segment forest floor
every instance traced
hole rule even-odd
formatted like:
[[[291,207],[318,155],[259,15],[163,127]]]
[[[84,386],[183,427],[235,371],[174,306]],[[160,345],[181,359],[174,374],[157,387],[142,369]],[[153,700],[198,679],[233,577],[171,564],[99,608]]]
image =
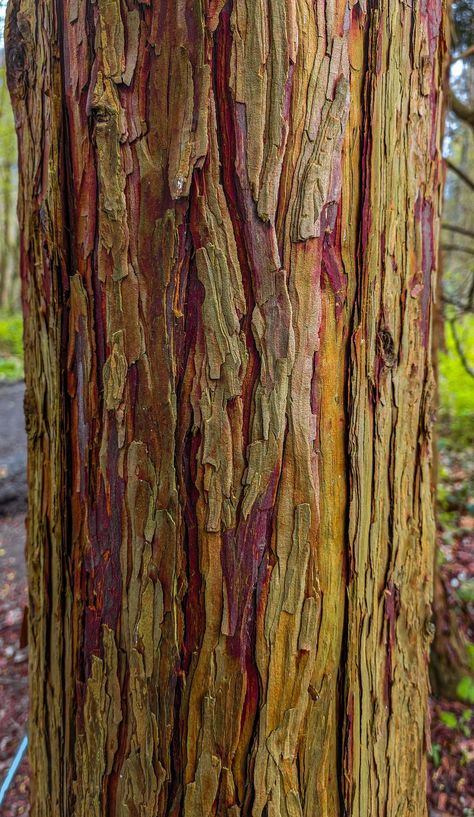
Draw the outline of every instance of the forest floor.
[[[5,429],[2,405],[6,399],[10,416],[8,434],[2,434],[1,439],[10,438],[12,451],[4,450],[0,443],[0,787],[26,730],[28,706],[27,649],[22,646],[24,633],[24,614],[27,598],[24,555],[25,529],[25,513],[17,513],[24,505],[24,478],[20,473],[18,448],[22,443],[22,432],[12,414],[22,418],[22,389],[0,388],[0,415]],[[458,625],[469,642],[474,645],[474,452],[452,453],[440,450],[439,530],[440,569],[451,607],[456,610]],[[434,698],[430,701],[432,746],[428,783],[430,817],[474,817],[474,683],[471,677],[463,680],[460,695],[465,700],[455,701]],[[23,817],[28,814],[29,774],[28,761],[25,756],[0,810],[2,817]],[[13,471],[18,489],[17,502],[11,492],[2,490],[2,483],[9,478],[4,469]],[[12,413],[15,400],[18,404]]]
[[[0,786],[6,776],[9,766],[26,732],[28,712],[27,649],[20,647],[20,639],[27,596],[24,553],[25,535],[25,522],[24,515],[0,517]],[[18,817],[28,814],[29,771],[26,757],[19,769],[0,809],[1,817]]]
[[[448,599],[448,608],[456,612],[455,621],[466,642],[471,666],[458,685],[458,701],[433,698],[431,702],[431,739],[432,745],[428,783],[428,795],[433,817],[474,817],[474,452],[472,448],[456,452],[440,447],[439,458],[438,517],[438,563],[441,577]]]

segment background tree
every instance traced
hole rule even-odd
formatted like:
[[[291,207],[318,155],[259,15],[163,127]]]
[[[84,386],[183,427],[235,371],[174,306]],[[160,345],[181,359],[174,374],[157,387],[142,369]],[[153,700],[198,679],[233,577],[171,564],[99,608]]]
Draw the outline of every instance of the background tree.
[[[474,160],[474,132],[469,122],[469,110],[474,107],[474,50],[473,46],[474,16],[474,6],[464,0],[458,0],[452,4],[453,45],[450,74],[450,96],[451,110],[447,120],[445,151],[447,158],[447,182],[445,190],[445,203],[443,221],[443,247],[445,262],[444,288],[443,297],[446,317],[454,344],[466,372],[474,375],[470,361],[461,339],[464,328],[463,323],[466,316],[470,316],[474,310],[474,229],[472,217],[472,207],[474,192],[474,183],[470,178]],[[460,109],[467,111],[467,120]]]
[[[472,3],[456,0],[451,6],[452,46],[450,72],[450,101],[457,100],[448,113],[444,143],[447,175],[444,198],[442,244],[443,272],[439,298],[440,320],[434,339],[441,346],[439,443],[441,451],[439,522],[447,537],[452,537],[457,524],[452,515],[467,516],[473,487],[469,463],[470,450],[474,443],[474,418],[472,402],[474,367],[473,347],[474,337],[474,224],[473,219],[474,183],[470,177],[474,163],[474,132],[465,117],[459,115],[461,105],[465,111],[474,107],[474,54],[472,39],[474,28],[474,8]],[[432,680],[435,693],[455,700],[459,695],[459,685],[468,678],[474,679],[468,632],[462,624],[459,607],[466,606],[449,584],[448,574],[442,567],[446,549],[443,545],[437,555],[440,564],[435,581],[435,614],[436,632],[432,652]],[[461,575],[460,594],[465,595],[464,602],[474,599],[472,587],[463,584]],[[449,556],[453,557],[451,544],[446,542]],[[445,534],[441,531],[441,545]],[[462,485],[456,490],[453,485]]]
[[[410,6],[400,1],[155,2],[12,0],[7,21],[8,76],[19,136],[22,297],[25,320],[26,408],[29,449],[28,557],[30,594],[31,742],[34,815],[282,815],[421,815],[425,813],[427,673],[434,534],[430,473],[432,404],[431,318],[442,177],[440,146],[445,27],[442,0]]]
[[[3,59],[3,49],[0,49],[0,310],[9,312],[19,308],[19,284],[18,265],[19,261],[18,244],[18,225],[15,212],[17,192],[16,138],[12,112],[6,82],[6,71]]]

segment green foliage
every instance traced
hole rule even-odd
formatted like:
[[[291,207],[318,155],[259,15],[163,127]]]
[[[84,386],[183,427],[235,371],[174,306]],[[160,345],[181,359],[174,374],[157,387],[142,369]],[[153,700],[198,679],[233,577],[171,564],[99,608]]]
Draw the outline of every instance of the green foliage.
[[[7,315],[0,313],[0,354],[5,355],[5,354],[22,358],[23,356],[23,326],[21,314]]]
[[[440,720],[447,728],[459,731],[464,737],[469,737],[471,733],[469,723],[472,717],[472,710],[466,708],[458,718],[455,713],[448,711],[442,711],[440,714]]]
[[[456,729],[458,725],[458,721],[456,715],[449,711],[444,711],[440,713],[440,719],[442,723],[446,726],[451,729]]]
[[[24,376],[24,371],[22,362],[15,358],[6,359],[0,356],[0,382],[9,381],[16,381],[21,380]]]
[[[19,278],[18,274],[19,260],[19,241],[16,211],[17,188],[18,180],[16,138],[14,120],[7,87],[6,80],[5,66],[0,66],[0,308],[13,311],[19,307]]]
[[[3,195],[5,186],[12,186],[14,180],[10,169],[16,165],[16,138],[13,115],[9,98],[6,80],[6,71],[5,66],[1,66],[0,69],[0,189]]]
[[[459,683],[456,691],[459,699],[467,703],[474,705],[474,680],[468,676],[464,676]]]
[[[440,353],[440,411],[441,433],[447,447],[457,450],[461,450],[474,443],[474,378],[467,373],[456,351],[451,327],[446,325],[446,351]],[[474,315],[466,315],[459,326],[458,333],[469,364],[474,367]]]
[[[471,709],[467,709],[465,710],[464,710],[459,720],[463,727],[463,729],[469,729],[468,723],[469,723],[472,718],[473,713]],[[470,730],[469,730],[469,734],[470,734]]]
[[[442,755],[442,750],[441,745],[437,743],[433,743],[431,749],[430,756],[434,766],[437,768],[441,765]]]
[[[465,602],[470,604],[474,603],[474,579],[468,579],[468,580],[461,582],[457,592],[460,599]]]
[[[0,381],[22,379],[24,375],[23,364],[22,318],[20,314],[10,315],[0,314]]]

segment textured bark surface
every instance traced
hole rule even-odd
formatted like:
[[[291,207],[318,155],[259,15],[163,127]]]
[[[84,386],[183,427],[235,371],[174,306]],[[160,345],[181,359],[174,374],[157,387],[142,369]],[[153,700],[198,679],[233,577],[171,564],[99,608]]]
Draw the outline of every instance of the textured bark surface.
[[[18,128],[22,180],[19,205],[26,351],[30,500],[28,531],[32,711],[30,753],[34,776],[33,817],[212,817],[338,817],[421,817],[426,810],[424,793],[433,548],[430,452],[433,384],[430,335],[440,204],[441,79],[445,52],[443,0],[349,0],[11,0],[7,24],[9,82]]]

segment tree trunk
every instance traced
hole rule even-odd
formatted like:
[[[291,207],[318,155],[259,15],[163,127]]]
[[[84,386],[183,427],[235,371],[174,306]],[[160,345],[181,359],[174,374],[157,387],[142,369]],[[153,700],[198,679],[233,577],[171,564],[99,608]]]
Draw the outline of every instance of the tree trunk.
[[[452,601],[449,597],[445,579],[441,573],[440,566],[435,563],[433,602],[433,616],[435,627],[435,632],[431,650],[430,667],[430,679],[432,688],[435,694],[441,697],[459,701],[457,689],[462,679],[473,675],[470,665],[467,639],[459,625],[459,611],[453,606]]]
[[[19,296],[16,279],[18,275],[17,264],[18,259],[17,246],[18,237],[16,229],[14,184],[13,180],[14,174],[14,167],[9,158],[5,158],[0,167],[0,233],[1,237],[0,248],[0,309],[6,312],[19,308]],[[8,103],[8,97],[4,100]]]
[[[7,22],[9,83],[19,136],[21,251],[25,332],[30,499],[28,521],[33,817],[211,817],[315,817],[404,817],[425,815],[428,676],[434,534],[430,477],[433,379],[430,340],[442,174],[440,148],[442,73],[446,50],[443,0],[350,0],[11,0]]]

